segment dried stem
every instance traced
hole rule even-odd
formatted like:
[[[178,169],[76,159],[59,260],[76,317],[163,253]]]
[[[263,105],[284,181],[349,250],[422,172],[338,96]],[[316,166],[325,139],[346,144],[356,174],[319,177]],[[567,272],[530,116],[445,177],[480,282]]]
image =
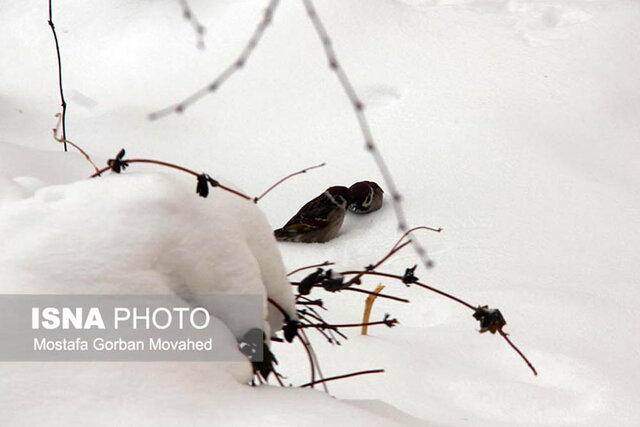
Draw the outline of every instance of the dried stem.
[[[389,299],[396,301],[406,303],[411,302],[407,299],[402,298],[386,294],[378,293],[362,289],[350,287],[348,287],[341,290],[362,293],[370,295],[374,295],[377,297]]]
[[[299,340],[302,344],[308,356],[310,367],[311,384],[315,384],[315,367],[313,357],[309,348],[310,344],[305,341],[301,334],[298,334],[297,336]]]
[[[59,89],[61,101],[62,111],[62,134],[63,132],[62,140],[64,147],[64,151],[67,152],[66,123],[66,114],[67,104],[64,97],[63,87],[62,72],[61,57],[59,45],[58,40],[53,21],[52,12],[52,0],[49,0],[48,4],[49,6],[49,18],[48,23],[52,31],[54,38],[58,63]]]
[[[409,235],[411,233],[418,230],[426,230],[435,232],[439,233],[443,230],[441,227],[437,228],[438,229],[426,226],[418,226],[410,229],[405,232],[392,248],[392,251],[401,243],[403,239]]]
[[[345,286],[338,291],[349,291],[363,293],[370,295],[374,293],[367,290]],[[409,303],[410,301],[406,299],[394,296],[385,294],[375,294],[380,297],[393,300],[405,303]],[[289,282],[293,286],[297,286],[301,283],[297,282]],[[312,287],[321,287],[320,285],[316,285]],[[297,297],[302,297],[302,295],[297,295]]]
[[[330,329],[336,330],[340,328],[349,328],[366,326],[385,325],[391,327],[400,323],[395,319],[385,319],[385,320],[363,323],[341,324],[330,324],[326,323],[314,324],[307,324],[298,326],[301,328]]]
[[[433,292],[450,299],[476,312],[478,308],[459,298],[440,290],[417,281],[410,283],[422,287]],[[373,271],[345,271],[339,273],[343,275],[371,275],[385,277],[395,279],[401,281],[403,280],[403,276]],[[498,329],[500,334],[528,365],[535,375],[537,375],[537,371],[526,357],[513,343],[502,329]],[[343,325],[335,325],[338,327],[346,327]]]
[[[189,107],[205,96],[218,90],[231,76],[245,65],[252,53],[264,34],[266,29],[271,22],[276,8],[280,0],[270,0],[262,19],[259,23],[250,39],[237,59],[225,69],[210,83],[178,103],[150,114],[149,119],[153,120],[175,113],[182,113],[185,109]]]
[[[469,308],[475,312],[476,311],[476,307],[463,300],[445,292],[440,290],[424,284],[420,282],[413,282],[412,284],[422,287],[454,301]],[[346,275],[353,275],[353,274],[362,276],[365,275],[371,275],[390,278],[395,279],[402,281],[403,280],[403,276],[396,275],[392,274],[373,271],[344,271],[339,274]]]
[[[518,354],[525,362],[529,367],[532,371],[535,376],[539,375],[538,374],[537,371],[530,361],[527,358],[512,341],[508,338],[508,334],[506,333],[501,329],[497,330],[500,334],[507,342]]]
[[[285,181],[295,176],[305,173],[310,170],[322,167],[326,165],[323,161],[321,164],[309,167],[294,173],[288,175],[275,183],[266,190],[259,196],[254,198],[254,202],[257,203],[267,194],[272,190]]]
[[[81,148],[76,144],[71,141],[63,139],[65,137],[58,137],[59,130],[61,123],[62,119],[62,115],[59,113],[57,113],[56,116],[58,119],[56,126],[52,129],[53,133],[53,137],[57,142],[62,143],[67,143],[72,146],[82,154],[85,158],[93,167],[98,175],[100,174],[100,170],[91,159],[89,155]]]
[[[327,261],[324,262],[319,264],[317,264],[311,265],[299,268],[292,271],[287,274],[287,277],[302,271],[314,268],[328,266],[334,265],[335,263]]]
[[[364,112],[365,106],[359,97],[338,60],[327,31],[319,17],[311,0],[302,0],[308,15],[321,41],[330,67],[336,74],[338,79],[351,103],[356,115],[365,143],[365,147],[372,155],[381,173],[385,183],[391,195],[392,203],[397,219],[399,229],[403,232],[408,231],[407,223],[401,203],[402,198],[396,186],[389,170],[374,140],[368,121]],[[423,262],[425,266],[429,268],[433,266],[433,262],[429,257],[424,247],[420,245],[418,241],[414,239],[412,241],[414,249]]]
[[[384,369],[376,369],[372,370],[361,371],[357,372],[343,375],[331,377],[316,381],[314,381],[298,386],[301,388],[312,386],[319,383],[324,382],[347,378],[356,376],[368,374],[381,373],[385,372]]]
[[[320,364],[314,349],[311,343],[304,330],[301,330],[300,333],[305,340],[308,344],[311,356],[313,360],[316,369],[320,378],[320,380],[324,380],[324,376],[322,372]],[[329,393],[328,388],[324,381],[322,383],[325,393]]]
[[[201,174],[187,168],[181,166],[166,162],[156,160],[148,159],[127,159],[123,161],[128,164],[133,163],[146,163],[158,165],[179,170],[197,177],[201,175]],[[226,191],[248,200],[252,200],[252,198],[238,191],[225,186],[221,184],[217,181],[211,178],[207,179],[211,185],[215,187],[218,187]],[[95,174],[91,175],[91,178],[93,178],[112,168],[108,166],[97,171]]]
[[[361,278],[365,273],[367,271],[373,271],[377,268],[383,263],[405,247],[411,242],[409,241],[398,246],[394,246],[388,253],[375,264],[368,266],[367,269],[360,274],[357,275],[344,284],[343,288],[347,288],[354,284],[359,282]]]
[[[182,9],[182,14],[184,18],[191,24],[196,34],[197,40],[197,46],[200,50],[205,48],[204,38],[204,34],[206,33],[206,28],[200,23],[196,17],[187,1],[188,0],[178,0]]]

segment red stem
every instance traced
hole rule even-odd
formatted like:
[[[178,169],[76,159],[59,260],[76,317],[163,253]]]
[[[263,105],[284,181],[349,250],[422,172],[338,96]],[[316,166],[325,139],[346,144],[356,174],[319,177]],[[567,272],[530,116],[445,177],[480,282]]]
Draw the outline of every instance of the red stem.
[[[301,267],[292,271],[287,274],[287,277],[304,270],[320,267],[334,265],[334,263],[333,262],[325,261],[324,263],[318,264]]]
[[[122,161],[127,164],[132,163],[147,163],[154,164],[171,168],[182,171],[197,177],[201,175],[201,174],[194,171],[181,166],[166,162],[156,160],[146,159],[127,159]],[[234,194],[247,200],[251,200],[252,198],[238,191],[225,186],[216,181],[210,179],[209,181],[213,186],[218,187],[226,191]],[[110,169],[108,165],[107,167],[101,169],[92,175],[91,174],[91,179]]]
[[[301,328],[308,328],[312,327],[318,329],[332,329],[345,328],[367,326],[381,325],[383,324],[388,326],[398,324],[397,320],[393,319],[388,319],[390,320],[386,320],[371,322],[364,323],[342,324],[330,324],[326,323],[320,324],[306,324],[298,326]]]
[[[272,185],[259,196],[254,198],[253,201],[257,203],[267,194],[272,190],[285,181],[297,175],[305,173],[310,170],[322,167],[326,165],[323,161],[321,164],[309,167],[294,173],[288,175],[282,178]]]
[[[401,241],[411,233],[417,230],[421,230],[422,229],[436,232],[440,233],[442,230],[442,228],[438,228],[436,229],[431,227],[425,226],[418,226],[410,229],[406,231],[396,243],[393,247],[394,248],[395,248],[399,245]]]
[[[475,312],[477,308],[463,300],[445,292],[429,286],[424,284],[420,282],[415,282],[411,284],[414,284],[424,288],[450,299],[469,308]],[[359,275],[372,275],[396,279],[402,281],[403,277],[402,276],[372,271],[344,271],[339,274],[346,275],[350,275],[354,274]]]
[[[536,377],[538,375],[537,371],[530,361],[527,358],[512,341],[508,338],[508,334],[503,331],[499,329],[500,334],[507,342],[519,355],[526,363],[532,371]]]
[[[352,373],[338,376],[330,377],[321,380],[315,381],[298,386],[301,388],[312,386],[319,383],[331,381],[341,379],[347,378],[355,376],[368,374],[381,373],[385,372],[384,369],[377,369],[373,370],[369,370]]]

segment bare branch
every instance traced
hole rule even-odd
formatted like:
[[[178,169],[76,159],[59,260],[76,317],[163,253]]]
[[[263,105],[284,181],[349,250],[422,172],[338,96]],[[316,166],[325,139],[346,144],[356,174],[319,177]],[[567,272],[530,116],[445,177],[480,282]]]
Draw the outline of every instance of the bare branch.
[[[225,69],[209,84],[178,103],[150,114],[148,119],[153,120],[175,113],[182,113],[187,108],[195,103],[208,94],[213,93],[237,71],[241,69],[246,63],[257,45],[261,39],[267,27],[271,22],[276,8],[280,0],[271,0],[264,12],[263,19],[260,21],[253,34],[237,59]]]
[[[537,371],[530,361],[528,359],[516,345],[508,338],[508,334],[506,333],[501,329],[499,329],[499,333],[526,363],[530,369],[531,369],[535,376],[539,375],[538,374]]]
[[[308,167],[304,169],[288,175],[278,181],[272,185],[259,196],[254,198],[254,202],[257,203],[267,194],[272,190],[285,181],[295,176],[305,173],[310,170],[322,167],[326,165],[326,163],[322,163],[314,166]]]
[[[322,43],[330,67],[336,74],[338,79],[351,103],[356,115],[365,143],[366,150],[370,152],[374,159],[383,177],[385,183],[391,195],[392,203],[397,219],[399,231],[406,232],[408,228],[401,202],[402,198],[396,186],[389,170],[374,140],[368,121],[364,112],[365,106],[359,97],[338,60],[327,31],[319,17],[311,0],[302,0],[308,15]],[[424,247],[416,240],[412,238],[412,243],[415,251],[421,259],[425,266],[429,268],[433,266],[433,262],[429,257]]]
[[[126,159],[126,160],[121,161],[127,165],[133,163],[146,163],[153,164],[179,170],[197,177],[203,175],[184,167],[170,163],[157,160],[147,159]],[[221,184],[217,181],[207,176],[207,179],[210,185],[221,188],[221,189],[236,195],[247,200],[252,200],[252,198],[236,190],[230,188]],[[99,176],[106,171],[112,169],[112,165],[110,165],[99,170],[94,174],[89,177],[93,178]]]
[[[62,119],[62,115],[59,113],[57,113],[56,116],[58,119],[55,128],[52,129],[53,133],[53,137],[57,142],[62,143],[67,143],[75,148],[80,152],[93,167],[95,170],[97,175],[100,175],[100,170],[91,159],[89,155],[81,148],[76,144],[70,141],[58,136]]]
[[[52,31],[54,38],[57,56],[58,65],[59,87],[60,96],[61,100],[62,112],[62,140],[64,147],[64,151],[67,152],[66,123],[66,113],[67,105],[64,96],[63,88],[62,71],[61,58],[59,45],[58,40],[53,21],[52,12],[52,0],[49,0],[49,18],[48,23]]]
[[[377,369],[373,370],[369,370],[352,373],[343,375],[326,378],[322,380],[313,381],[299,386],[301,388],[312,386],[319,383],[324,382],[347,378],[355,376],[368,374],[381,373],[385,372],[384,369]]]
[[[178,0],[182,9],[182,13],[184,18],[191,24],[196,34],[197,40],[197,46],[200,50],[205,48],[204,38],[204,34],[206,33],[206,28],[200,23],[196,17],[187,1],[188,0]]]
[[[314,268],[328,266],[334,265],[334,263],[332,262],[326,261],[322,263],[321,263],[298,268],[288,273],[287,276],[290,276],[301,271]]]

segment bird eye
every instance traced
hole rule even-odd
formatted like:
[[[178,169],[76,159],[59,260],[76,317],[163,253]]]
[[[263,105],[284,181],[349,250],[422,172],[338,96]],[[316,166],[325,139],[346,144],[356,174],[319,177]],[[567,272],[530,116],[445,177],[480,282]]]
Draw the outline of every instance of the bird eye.
[[[371,205],[373,197],[373,193],[371,192],[369,192],[369,193],[362,204],[363,207],[367,208]]]

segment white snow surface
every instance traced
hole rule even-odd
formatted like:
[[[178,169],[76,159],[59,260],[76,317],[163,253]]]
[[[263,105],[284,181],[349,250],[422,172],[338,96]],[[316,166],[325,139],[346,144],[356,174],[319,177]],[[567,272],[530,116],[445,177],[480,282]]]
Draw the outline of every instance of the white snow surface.
[[[0,247],[0,274],[7,280],[2,289],[5,293],[102,294],[243,294],[268,296],[295,318],[294,299],[269,225],[261,212],[252,202],[225,191],[213,191],[209,198],[194,197],[194,180],[164,173],[134,172],[125,175],[81,180],[69,184],[47,186],[36,191],[31,197],[10,201],[12,194],[28,194],[43,182],[36,180],[19,179],[0,181],[0,187],[7,196],[0,206],[0,234],[5,236]],[[270,312],[272,326],[279,330],[283,316],[264,298],[265,313]],[[249,330],[251,324],[230,324],[232,313],[222,314],[237,338]]]
[[[349,329],[349,340],[338,347],[313,339],[325,377],[376,367],[387,372],[328,384],[333,399],[318,391],[244,386],[249,370],[247,364],[0,364],[0,419],[8,425],[81,425],[99,415],[103,425],[274,425],[347,425],[504,426],[637,426],[640,422],[637,395],[640,343],[635,312],[640,300],[640,167],[640,26],[640,2],[629,0],[459,0],[328,0],[316,2],[339,58],[365,104],[374,135],[404,197],[409,222],[444,227],[442,234],[419,234],[437,264],[433,270],[417,269],[420,279],[470,301],[501,309],[508,323],[505,329],[540,371],[536,378],[500,337],[479,333],[469,310],[420,289],[383,280],[365,280],[362,286],[370,290],[383,281],[385,292],[412,300],[410,305],[377,299],[371,320],[390,313],[402,323],[394,329],[371,328],[369,337]],[[352,109],[327,64],[322,49],[299,1],[284,1],[248,64],[214,95],[208,96],[180,115],[149,123],[145,115],[179,100],[208,83],[238,55],[259,20],[266,0],[190,1],[196,15],[207,28],[205,51],[197,50],[192,27],[182,19],[178,2],[148,3],[129,0],[76,2],[54,1],[54,18],[61,46],[68,109],[67,138],[83,146],[100,165],[125,146],[129,157],[159,158],[228,179],[253,196],[289,172],[324,161],[329,164],[282,185],[258,204],[273,228],[281,226],[301,205],[328,187],[371,178],[386,188],[365,149]],[[45,4],[33,0],[0,4],[0,191],[2,215],[2,259],[11,259],[11,275],[2,277],[2,288],[14,290],[37,276],[63,286],[67,279],[88,277],[82,266],[97,262],[82,248],[82,224],[73,216],[93,211],[84,198],[99,206],[108,206],[107,194],[118,194],[130,203],[114,218],[88,218],[87,227],[99,223],[117,235],[144,233],[148,243],[131,241],[131,255],[139,257],[140,279],[127,284],[164,283],[170,289],[174,275],[193,273],[191,254],[161,273],[144,270],[145,258],[161,253],[164,240],[186,229],[179,215],[219,215],[202,211],[213,201],[196,197],[194,180],[134,164],[121,175],[88,181],[92,169],[77,153],[64,154],[50,136],[59,107],[56,58]],[[348,216],[340,236],[328,244],[279,244],[287,270],[328,260],[337,262],[336,270],[361,268],[383,256],[399,236],[390,204],[369,216]],[[364,297],[356,293],[329,295],[313,290],[312,297],[324,298],[329,321],[350,322],[361,320]],[[272,344],[288,383],[308,382],[307,356],[298,345]],[[386,263],[383,270],[400,274],[419,260],[408,248]],[[50,261],[65,253],[85,262],[57,273]],[[193,222],[194,248],[213,225]],[[73,210],[48,218],[50,205],[73,205]],[[165,212],[140,210],[149,201],[164,203]],[[157,219],[138,231],[134,225],[143,214]],[[54,233],[76,231],[54,243]],[[25,231],[17,237],[11,221]]]

